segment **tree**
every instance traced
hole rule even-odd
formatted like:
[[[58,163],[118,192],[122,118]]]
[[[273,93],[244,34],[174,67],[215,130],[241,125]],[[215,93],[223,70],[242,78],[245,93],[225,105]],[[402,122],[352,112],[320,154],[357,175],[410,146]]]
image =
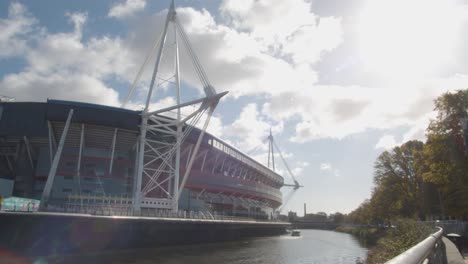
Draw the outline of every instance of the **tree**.
[[[334,213],[336,214],[331,214],[330,213],[329,218],[333,223],[337,224],[341,224],[344,220],[345,217],[344,214],[343,214],[339,212]]]
[[[419,141],[409,141],[399,147],[395,147],[391,152],[387,151],[383,152],[377,159],[374,166],[375,172],[374,181],[376,186],[371,199],[377,220],[383,221],[388,220],[395,216],[408,217],[415,217],[420,215],[422,188],[422,177],[418,173],[417,165],[423,149],[423,143]]]
[[[427,141],[423,143],[418,141],[409,141],[400,146],[384,152],[378,157],[374,165],[374,180],[375,186],[370,199],[365,201],[355,210],[347,216],[347,220],[359,223],[381,223],[399,217],[414,218],[418,217],[422,219],[427,215],[446,215],[459,218],[468,219],[468,153],[465,146],[462,121],[468,118],[468,89],[444,94],[434,100],[437,115],[430,123],[426,131]]]
[[[464,142],[461,120],[468,117],[468,88],[467,90],[457,91],[453,93],[446,93],[435,100],[435,108],[437,115],[435,119],[431,120],[430,124],[427,130],[427,141],[424,147],[423,154],[423,163],[421,167],[424,167],[423,177],[424,181],[434,184],[437,187],[440,200],[440,213],[460,218],[468,219],[468,158],[464,149]]]
[[[372,211],[370,208],[370,200],[366,199],[359,207],[348,214],[347,219],[348,222],[363,224],[369,224],[375,222],[373,221],[374,217],[372,215]]]

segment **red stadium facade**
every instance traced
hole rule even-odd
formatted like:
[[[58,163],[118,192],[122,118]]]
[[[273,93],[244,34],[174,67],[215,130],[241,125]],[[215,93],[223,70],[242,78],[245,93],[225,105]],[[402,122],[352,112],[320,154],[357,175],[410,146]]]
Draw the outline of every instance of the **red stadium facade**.
[[[140,135],[141,112],[98,105],[64,101],[49,101],[45,103],[6,102],[0,103],[0,178],[14,182],[12,191],[14,196],[41,199],[52,164],[58,150],[62,136],[66,134],[52,186],[49,202],[50,209],[62,210],[73,207],[77,210],[108,208],[128,212],[133,210],[132,205],[135,201],[137,165],[138,139]],[[282,195],[280,189],[283,185],[283,177],[221,140],[205,132],[178,201],[179,211],[195,211],[211,214],[270,218],[272,214],[282,203]],[[141,201],[143,213],[147,211],[167,210],[171,207],[163,205],[165,197],[172,196],[172,179],[168,173],[160,173],[157,184],[146,192],[145,198]],[[180,147],[180,174],[184,176],[201,130],[192,128]],[[157,169],[166,172],[160,161],[156,161],[146,170]],[[73,113],[67,132],[63,133],[66,126],[67,115],[72,108]],[[146,186],[151,177],[143,177],[141,186]],[[160,140],[162,136],[153,133],[150,138]],[[145,163],[149,163],[148,159],[145,155]],[[168,145],[173,139],[167,139]],[[187,124],[183,130],[189,129]]]

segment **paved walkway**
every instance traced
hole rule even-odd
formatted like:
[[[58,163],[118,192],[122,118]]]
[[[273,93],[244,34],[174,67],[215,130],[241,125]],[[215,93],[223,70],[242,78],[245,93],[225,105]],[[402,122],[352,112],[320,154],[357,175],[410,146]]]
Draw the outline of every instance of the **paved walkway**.
[[[445,243],[446,250],[446,254],[448,262],[448,264],[464,264],[468,263],[468,259],[463,259],[462,255],[460,253],[454,243],[445,237],[442,238],[444,245]]]

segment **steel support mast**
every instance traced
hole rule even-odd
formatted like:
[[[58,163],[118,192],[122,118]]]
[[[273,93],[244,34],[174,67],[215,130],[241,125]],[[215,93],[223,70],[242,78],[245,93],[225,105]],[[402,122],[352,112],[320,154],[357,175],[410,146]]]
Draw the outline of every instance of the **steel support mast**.
[[[274,151],[274,149],[276,149],[283,163],[283,164],[293,181],[293,184],[283,184],[283,187],[292,187],[292,190],[286,195],[282,205],[280,209],[279,208],[279,213],[283,210],[293,195],[299,188],[304,186],[299,184],[291,170],[288,164],[284,158],[281,151],[274,140],[270,128],[270,134],[268,137],[269,148],[268,159],[268,166],[270,169],[270,156],[271,158],[271,162],[273,171],[275,170]]]
[[[148,62],[152,52],[156,52],[156,59],[144,108],[141,114],[141,123],[136,156],[136,172],[134,184],[133,207],[135,213],[139,214],[142,208],[166,209],[178,212],[178,201],[186,182],[212,114],[221,97],[225,95],[227,92],[217,94],[215,90],[209,82],[205,72],[193,50],[186,34],[178,19],[175,8],[174,1],[172,1],[166,18],[164,27],[160,37],[155,43],[140,69],[122,106],[126,104],[131,97]],[[174,34],[173,41],[174,57],[174,73],[173,78],[175,85],[176,105],[150,112],[150,103],[159,77],[161,62],[165,49],[169,31],[171,24]],[[179,37],[184,46],[203,87],[205,97],[185,103],[181,103],[179,59]],[[182,178],[180,169],[181,149],[182,144],[189,134],[194,130],[194,126],[199,122],[204,114],[206,115],[203,126],[199,133],[194,148],[189,157],[188,164]],[[176,110],[175,117],[171,114]]]

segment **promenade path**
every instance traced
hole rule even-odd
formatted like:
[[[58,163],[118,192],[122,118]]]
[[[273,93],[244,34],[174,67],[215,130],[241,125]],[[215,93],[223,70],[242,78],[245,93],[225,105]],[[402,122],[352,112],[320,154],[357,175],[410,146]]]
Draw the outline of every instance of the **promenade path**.
[[[447,263],[450,264],[468,264],[468,259],[464,259],[457,248],[454,243],[447,238],[443,236],[442,240],[445,245],[447,259]]]

